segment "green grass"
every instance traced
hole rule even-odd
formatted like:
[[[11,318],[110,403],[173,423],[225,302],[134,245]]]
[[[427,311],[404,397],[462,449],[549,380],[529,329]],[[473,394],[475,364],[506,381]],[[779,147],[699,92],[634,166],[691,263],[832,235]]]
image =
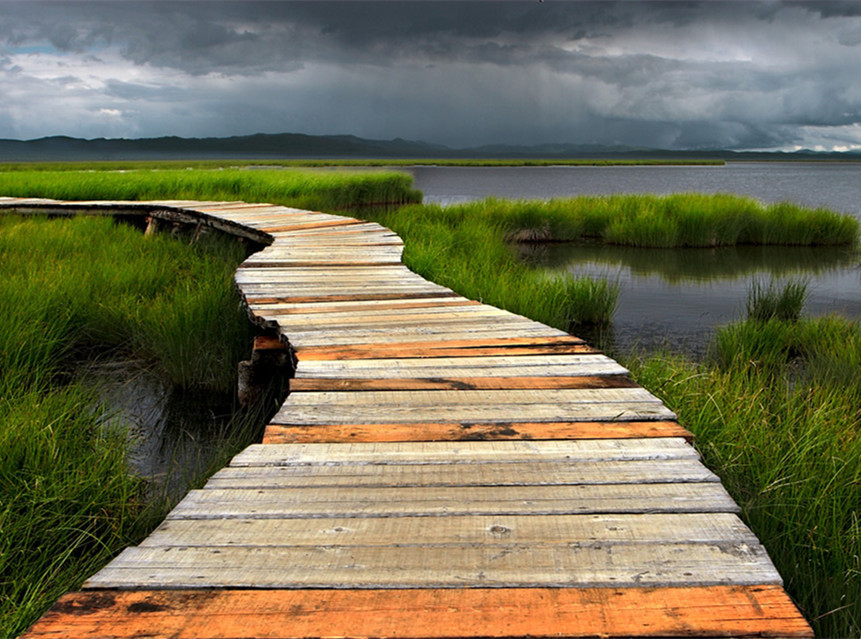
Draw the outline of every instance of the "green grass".
[[[411,176],[401,173],[379,171],[289,170],[247,170],[233,169],[189,170],[169,169],[165,170],[100,171],[92,170],[66,171],[14,171],[0,172],[0,194],[5,196],[36,197],[71,200],[117,200],[188,199],[239,200],[287,205],[297,208],[335,210],[355,207],[420,201],[422,195],[413,189]]]
[[[800,281],[790,281],[783,284],[782,288],[778,288],[773,281],[767,285],[760,281],[755,281],[750,288],[746,302],[746,310],[749,319],[761,322],[766,322],[773,319],[787,321],[797,321],[800,317],[807,295],[807,285]]]
[[[99,426],[104,410],[99,407],[98,390],[78,381],[81,363],[102,359],[134,361],[187,392],[223,397],[234,393],[236,364],[250,350],[251,328],[233,287],[232,274],[246,252],[237,242],[206,235],[195,247],[164,234],[148,237],[108,218],[41,219],[0,216],[0,411],[0,627],[11,637],[21,632],[64,592],[77,587],[121,548],[140,539],[166,511],[167,501],[145,494],[145,485],[128,472],[125,435]],[[220,420],[211,443],[221,448],[218,463],[247,442],[249,435],[263,423],[258,414]]]
[[[413,270],[430,280],[453,288],[464,296],[531,317],[547,324],[566,330],[573,325],[600,324],[608,322],[616,306],[618,287],[605,281],[549,275],[542,270],[524,265],[506,238],[510,228],[503,216],[473,216],[471,207],[442,207],[435,205],[405,207],[397,210],[365,214],[397,232],[405,242],[404,262]]]
[[[594,240],[607,244],[659,248],[712,247],[743,245],[856,245],[859,238],[859,222],[852,217],[823,209],[812,209],[789,203],[765,205],[751,198],[725,194],[684,193],[668,195],[630,195],[586,196],[545,201],[517,201],[492,199],[448,207],[443,211],[428,204],[423,210],[407,209],[434,220],[468,217],[473,220],[491,219],[513,238],[534,241],[571,241]]]
[[[639,382],[660,396],[679,415],[680,421],[694,433],[706,464],[717,473],[742,510],[742,516],[765,546],[784,580],[788,591],[813,625],[818,637],[861,637],[861,434],[861,325],[836,317],[791,321],[751,319],[725,327],[717,333],[711,360],[699,364],[666,354],[625,362]]]

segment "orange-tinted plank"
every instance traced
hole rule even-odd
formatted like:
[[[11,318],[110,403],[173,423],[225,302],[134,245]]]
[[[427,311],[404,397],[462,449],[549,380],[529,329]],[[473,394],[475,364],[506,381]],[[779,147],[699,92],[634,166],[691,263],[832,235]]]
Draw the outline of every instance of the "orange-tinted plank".
[[[313,360],[366,359],[449,357],[525,355],[536,354],[598,354],[602,352],[581,342],[557,343],[547,343],[547,338],[535,338],[536,343],[525,343],[526,337],[521,344],[516,341],[508,343],[494,344],[506,340],[451,340],[436,342],[372,344],[349,346],[301,347],[295,348],[298,359]]]
[[[365,222],[351,218],[345,218],[341,220],[329,220],[296,224],[291,224],[279,226],[260,227],[260,230],[270,233],[296,231],[306,229],[347,226],[358,224],[364,224]]]
[[[529,422],[499,424],[479,423],[358,424],[314,426],[281,424],[270,424],[266,427],[262,444],[310,443],[383,442],[457,441],[512,440],[622,439],[656,437],[682,437],[692,442],[693,434],[674,421],[655,421],[651,422],[559,422],[551,423]]]
[[[518,389],[588,389],[611,388],[635,388],[639,386],[628,378],[622,375],[589,376],[523,377],[471,377],[372,379],[320,378],[296,378],[290,380],[290,391],[360,391],[383,390],[495,390]]]
[[[691,588],[589,589],[274,590],[91,591],[66,595],[21,639],[73,638],[80,639],[121,639],[142,638],[205,639],[368,638],[436,639],[464,637],[756,637],[813,637],[812,631],[781,587],[775,586],[718,586]]]

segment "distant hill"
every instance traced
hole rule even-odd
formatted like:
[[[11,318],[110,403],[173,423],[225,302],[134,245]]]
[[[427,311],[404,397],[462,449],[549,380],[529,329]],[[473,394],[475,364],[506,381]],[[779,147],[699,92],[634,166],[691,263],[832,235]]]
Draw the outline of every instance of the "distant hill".
[[[492,145],[469,148],[454,148],[398,138],[393,140],[371,140],[350,135],[316,136],[292,133],[284,133],[214,138],[192,138],[170,137],[131,139],[86,139],[58,136],[25,141],[15,140],[0,140],[0,162],[59,161],[237,159],[404,158],[546,158],[697,159],[753,160],[758,159],[808,160],[813,159],[861,159],[861,153],[818,153],[803,151],[792,153],[737,152],[723,150],[677,151],[619,146],[561,144],[545,144],[532,146]]]

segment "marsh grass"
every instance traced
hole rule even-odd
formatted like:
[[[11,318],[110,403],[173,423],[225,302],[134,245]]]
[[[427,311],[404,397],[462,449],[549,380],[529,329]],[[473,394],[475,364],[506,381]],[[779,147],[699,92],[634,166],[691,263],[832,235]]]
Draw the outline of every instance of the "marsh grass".
[[[13,637],[26,628],[62,593],[77,586],[122,547],[135,542],[163,516],[171,502],[166,494],[155,499],[129,471],[127,441],[123,431],[102,427],[107,415],[96,388],[79,382],[76,372],[83,362],[105,358],[133,360],[185,392],[221,397],[234,394],[236,362],[247,354],[253,333],[232,286],[233,270],[245,256],[245,249],[234,241],[209,237],[193,247],[167,236],[143,237],[139,232],[106,218],[41,219],[0,216],[0,411],[0,628]],[[257,414],[217,419],[209,436],[221,460],[248,442],[263,422]]]
[[[529,267],[521,261],[507,239],[510,228],[503,219],[492,216],[474,216],[470,209],[425,205],[365,214],[397,232],[405,241],[404,261],[413,270],[430,280],[453,288],[463,295],[537,320],[564,330],[583,324],[601,324],[609,321],[617,301],[618,287],[606,281],[548,275],[541,269]]]
[[[773,319],[785,321],[797,321],[800,317],[807,295],[807,284],[802,281],[787,281],[780,288],[772,281],[767,285],[760,281],[754,281],[749,290],[746,301],[746,310],[748,319],[762,322],[766,322]]]
[[[531,232],[540,240],[568,241],[595,240],[608,244],[660,248],[717,247],[743,244],[758,245],[856,245],[859,238],[859,222],[852,217],[824,209],[812,209],[789,203],[763,204],[751,198],[726,194],[681,193],[668,195],[627,195],[585,196],[544,201],[523,201],[491,199],[446,207],[472,219],[492,218],[512,237]],[[438,212],[428,209],[427,214],[437,218]]]
[[[861,328],[858,323],[835,317],[787,321],[772,319],[748,319],[726,327],[717,332],[712,357],[699,365],[675,356],[652,356],[626,362],[638,381],[660,396],[678,414],[681,422],[694,432],[705,462],[717,473],[742,510],[743,517],[766,547],[788,589],[820,637],[855,637],[861,635],[861,452],[861,377]]]
[[[333,210],[371,205],[419,202],[422,194],[412,188],[412,178],[408,174],[381,171],[283,170],[244,170],[229,168],[205,170],[156,170],[102,171],[88,170],[66,171],[14,171],[0,172],[0,194],[5,196],[36,197],[71,200],[123,200],[182,199],[236,200],[287,205],[295,208]]]

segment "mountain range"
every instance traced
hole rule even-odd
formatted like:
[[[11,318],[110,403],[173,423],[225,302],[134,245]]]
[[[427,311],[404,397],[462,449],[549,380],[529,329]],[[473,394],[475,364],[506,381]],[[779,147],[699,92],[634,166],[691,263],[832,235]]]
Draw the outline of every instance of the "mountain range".
[[[58,136],[29,140],[0,140],[0,162],[25,162],[214,159],[356,159],[360,158],[411,159],[457,158],[544,159],[715,159],[738,160],[775,159],[789,160],[812,159],[861,159],[861,153],[821,153],[805,150],[792,153],[772,152],[742,152],[727,150],[690,150],[682,151],[619,146],[586,145],[558,143],[529,146],[499,145],[459,148],[402,139],[384,140],[365,139],[350,135],[334,135],[316,136],[293,133],[282,133],[227,137],[195,138],[169,137],[130,139],[86,139]]]

